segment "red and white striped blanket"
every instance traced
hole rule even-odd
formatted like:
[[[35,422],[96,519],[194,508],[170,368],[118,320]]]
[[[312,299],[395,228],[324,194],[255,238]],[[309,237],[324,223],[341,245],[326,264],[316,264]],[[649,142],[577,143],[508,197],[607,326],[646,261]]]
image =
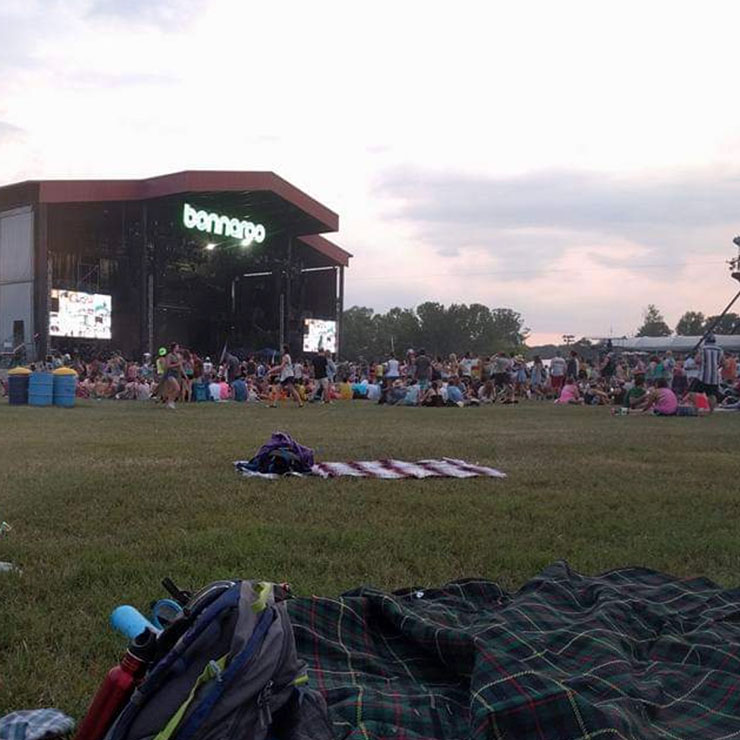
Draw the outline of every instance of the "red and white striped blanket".
[[[451,458],[430,459],[413,462],[391,459],[367,461],[321,462],[314,464],[311,475],[327,478],[346,476],[385,479],[396,479],[414,478],[421,479],[433,477],[468,478],[479,477],[505,478],[506,474],[496,469]],[[281,476],[269,473],[261,473],[245,469],[237,464],[238,469],[246,476],[273,479]]]
[[[367,461],[331,462],[319,462],[312,467],[312,474],[326,477],[351,476],[390,479],[442,477],[462,478],[483,477],[504,478],[505,474],[495,469],[450,458],[420,460],[413,462],[391,459]]]

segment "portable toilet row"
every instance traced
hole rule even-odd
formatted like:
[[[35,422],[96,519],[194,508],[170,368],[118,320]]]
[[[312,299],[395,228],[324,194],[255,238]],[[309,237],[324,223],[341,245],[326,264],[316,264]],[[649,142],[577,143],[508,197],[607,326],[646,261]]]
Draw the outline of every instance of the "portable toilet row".
[[[64,407],[71,407],[75,405],[77,381],[77,375],[75,371],[69,368],[59,368],[52,373],[38,372],[32,372],[26,368],[19,367],[8,371],[8,388],[9,404],[14,405],[48,406],[53,405]]]

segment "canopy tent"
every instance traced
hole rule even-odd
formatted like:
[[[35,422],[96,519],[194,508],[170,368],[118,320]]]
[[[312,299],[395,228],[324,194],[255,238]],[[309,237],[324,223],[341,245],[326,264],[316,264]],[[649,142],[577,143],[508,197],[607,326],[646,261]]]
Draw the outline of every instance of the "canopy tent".
[[[638,337],[611,339],[612,346],[616,349],[633,351],[652,352],[664,352],[668,350],[681,353],[690,352],[701,340],[702,336],[687,336],[676,335],[667,337]],[[740,335],[715,335],[717,344],[725,350],[734,351],[740,351]],[[610,340],[602,339],[602,344],[606,344]]]

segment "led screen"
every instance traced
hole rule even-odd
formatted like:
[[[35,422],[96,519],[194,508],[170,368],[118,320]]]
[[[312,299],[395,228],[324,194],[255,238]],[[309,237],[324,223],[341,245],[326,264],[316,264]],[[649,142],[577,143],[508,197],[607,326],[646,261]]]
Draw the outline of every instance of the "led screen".
[[[98,294],[91,294],[83,292],[52,289],[51,294],[51,308],[49,316],[50,322],[49,332],[51,336],[70,337],[94,339],[111,339],[111,323],[112,301],[110,295]]]
[[[322,349],[326,350],[332,353],[336,352],[336,343],[337,321],[318,319],[304,319],[304,329],[303,352],[316,352]]]

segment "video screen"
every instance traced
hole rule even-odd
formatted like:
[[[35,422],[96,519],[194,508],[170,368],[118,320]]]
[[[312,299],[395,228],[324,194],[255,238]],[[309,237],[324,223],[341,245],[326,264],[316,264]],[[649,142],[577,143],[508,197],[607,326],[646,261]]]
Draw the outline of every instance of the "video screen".
[[[110,295],[98,294],[91,294],[83,292],[51,289],[51,308],[49,316],[49,332],[50,336],[71,337],[93,339],[111,339],[111,324],[112,300]]]
[[[303,352],[317,352],[322,349],[332,353],[336,351],[337,321],[318,319],[304,319],[304,329]]]

